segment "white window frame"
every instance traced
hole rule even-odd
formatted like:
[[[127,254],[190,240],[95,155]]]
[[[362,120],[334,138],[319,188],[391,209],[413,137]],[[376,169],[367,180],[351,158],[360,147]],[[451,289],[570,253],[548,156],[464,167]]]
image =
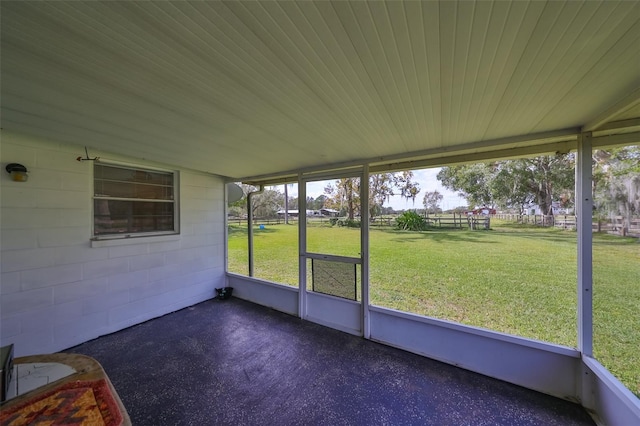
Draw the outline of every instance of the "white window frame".
[[[179,171],[131,163],[99,159],[100,165],[110,166],[142,171],[169,173],[173,179],[173,230],[163,231],[139,232],[113,234],[95,235],[95,164],[91,169],[92,182],[91,187],[91,247],[98,247],[116,245],[123,245],[141,243],[140,239],[154,238],[154,241],[165,241],[178,239],[180,234],[180,213],[179,203],[180,199],[179,188]]]

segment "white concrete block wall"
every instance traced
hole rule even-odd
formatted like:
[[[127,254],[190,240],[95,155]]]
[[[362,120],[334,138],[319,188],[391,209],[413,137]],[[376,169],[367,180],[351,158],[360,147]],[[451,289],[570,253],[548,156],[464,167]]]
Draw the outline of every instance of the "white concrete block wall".
[[[3,131],[0,149],[1,176],[0,181],[0,345],[15,343],[16,356],[59,351],[83,342],[214,297],[214,288],[224,286],[224,182],[218,177],[179,169],[180,235],[177,239],[143,238],[137,244],[94,247],[90,245],[92,216],[92,162],[76,162],[77,157],[84,154],[84,148]],[[12,182],[4,167],[13,161],[25,165],[29,171],[29,181],[24,183]],[[170,165],[154,165],[133,159],[90,150],[90,154],[143,166],[155,166],[178,170]]]

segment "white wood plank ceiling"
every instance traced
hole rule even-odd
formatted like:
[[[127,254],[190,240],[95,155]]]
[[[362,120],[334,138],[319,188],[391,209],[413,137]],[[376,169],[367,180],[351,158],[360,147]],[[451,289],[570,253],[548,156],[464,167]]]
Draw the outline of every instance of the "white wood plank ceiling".
[[[353,161],[395,158],[440,150],[451,152],[475,145],[491,148],[494,139],[568,129],[572,133],[611,110],[604,121],[637,117],[640,94],[640,3],[636,1],[396,2],[22,2],[2,1],[2,128],[236,178],[263,175]]]

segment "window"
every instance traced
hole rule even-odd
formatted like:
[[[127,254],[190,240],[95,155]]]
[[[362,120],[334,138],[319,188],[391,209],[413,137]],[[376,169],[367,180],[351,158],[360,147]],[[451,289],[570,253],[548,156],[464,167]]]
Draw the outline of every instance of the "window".
[[[291,286],[298,286],[298,264],[299,260],[298,245],[298,183],[290,183],[265,187],[263,193],[254,195],[252,199],[252,209],[254,229],[253,236],[253,277]],[[244,195],[241,200],[228,206],[228,260],[227,271],[247,276],[249,272],[247,228],[247,219],[248,215],[246,194],[254,191],[258,188],[242,184]]]
[[[396,209],[406,211],[389,215],[379,214],[371,223],[369,235],[370,273],[370,300],[373,305],[483,328],[518,336],[573,347],[577,346],[576,237],[573,211],[575,167],[573,153],[450,166],[428,170],[413,170],[413,180],[420,184],[416,202],[405,200],[395,200]],[[382,212],[388,199],[372,197],[372,201],[381,203],[378,210]]]
[[[94,167],[94,225],[93,235],[97,240],[102,237],[111,238],[117,236],[125,237],[134,236],[165,234],[177,233],[175,181],[175,173],[171,172],[130,167],[112,164],[96,163]]]

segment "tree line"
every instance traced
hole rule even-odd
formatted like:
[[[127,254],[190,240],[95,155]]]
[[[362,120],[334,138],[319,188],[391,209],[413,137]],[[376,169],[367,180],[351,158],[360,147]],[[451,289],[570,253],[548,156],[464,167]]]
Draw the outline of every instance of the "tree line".
[[[543,215],[554,215],[554,205],[563,209],[573,209],[575,205],[575,153],[558,154],[551,155],[447,167],[443,167],[436,178],[447,188],[456,191],[467,200],[470,206],[487,207],[509,210],[522,214],[531,206],[537,205]],[[592,185],[594,204],[594,216],[599,219],[614,216],[623,216],[629,222],[632,217],[640,215],[640,146],[627,146],[593,150],[592,159]]]
[[[469,209],[484,207],[513,211],[522,215],[533,206],[538,206],[542,214],[554,215],[554,206],[571,210],[575,203],[575,153],[558,153],[553,155],[442,167],[436,177],[446,189],[455,191],[467,201]],[[601,217],[620,215],[630,218],[640,214],[640,146],[609,148],[593,151],[593,187],[595,210],[594,214]],[[393,209],[386,205],[392,196],[397,195],[414,203],[422,190],[412,171],[372,174],[369,178],[369,199],[368,208],[370,217],[393,213]],[[351,219],[361,215],[360,178],[342,178],[329,183],[324,187],[324,193],[316,197],[307,197],[305,209],[318,210],[325,208],[334,209],[342,216]],[[275,217],[281,209],[297,210],[299,206],[298,198],[285,195],[275,187],[269,187],[254,198],[252,212],[255,217]],[[422,198],[422,206],[426,213],[439,213],[443,195],[436,190],[425,192]],[[246,215],[246,194],[256,189],[251,186],[243,185],[245,197],[230,206],[230,214],[238,216]]]

